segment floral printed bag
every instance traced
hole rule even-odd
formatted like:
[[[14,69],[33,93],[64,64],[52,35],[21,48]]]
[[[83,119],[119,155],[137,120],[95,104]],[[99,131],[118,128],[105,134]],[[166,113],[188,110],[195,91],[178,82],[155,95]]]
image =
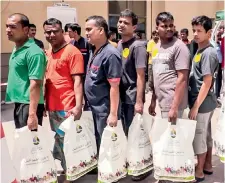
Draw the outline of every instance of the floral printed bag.
[[[225,163],[225,139],[224,141],[225,133],[225,96],[223,99],[223,103],[221,108],[220,111],[219,119],[216,126],[216,130],[213,138],[214,140],[214,146],[216,155],[219,157],[221,162],[224,163]]]
[[[46,133],[42,126],[38,126],[38,131],[30,131],[26,125],[24,128],[16,129],[15,140],[15,145],[13,155],[13,161],[19,177],[21,183],[28,183],[32,182],[41,183],[57,183],[57,171],[53,157],[51,152],[49,146],[48,140],[46,136]]]
[[[195,163],[193,146],[192,145],[195,134],[196,125],[196,121],[190,120],[181,119],[177,119],[176,125],[172,125],[172,124],[168,122],[168,119],[162,119],[156,117],[152,128],[150,137],[151,137],[152,146],[153,152],[154,176],[157,180],[167,180],[177,182],[189,182],[195,180]]]
[[[122,178],[126,176],[127,172],[126,165],[126,154],[127,140],[124,132],[122,126],[121,121],[118,121],[117,127],[114,127],[106,126],[103,132],[100,148],[99,158],[98,165],[98,183],[109,183],[116,182]]]
[[[129,129],[128,140],[127,156],[128,168],[128,174],[130,175],[137,176],[147,172],[153,169],[153,165],[152,148],[150,142],[149,134],[148,130],[150,130],[147,125],[152,126],[153,121],[153,117],[147,114],[139,115],[141,114],[136,114],[131,125]]]
[[[86,174],[92,170],[97,167],[97,149],[94,131],[94,124],[92,114],[90,111],[84,111],[81,116],[80,120],[74,121],[74,117],[72,116],[68,117],[60,126],[59,128],[63,131],[65,132],[64,143],[64,153],[66,161],[67,170],[66,175],[67,180],[72,181],[77,179]]]

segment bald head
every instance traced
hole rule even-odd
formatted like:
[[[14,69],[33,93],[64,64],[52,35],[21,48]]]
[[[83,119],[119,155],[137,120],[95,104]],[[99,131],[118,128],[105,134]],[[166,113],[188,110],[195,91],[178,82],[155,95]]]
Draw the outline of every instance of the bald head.
[[[30,25],[28,17],[26,15],[19,13],[15,13],[11,15],[10,14],[9,18],[12,18],[17,20],[17,23],[19,23],[23,26],[21,27],[29,27],[29,23]]]

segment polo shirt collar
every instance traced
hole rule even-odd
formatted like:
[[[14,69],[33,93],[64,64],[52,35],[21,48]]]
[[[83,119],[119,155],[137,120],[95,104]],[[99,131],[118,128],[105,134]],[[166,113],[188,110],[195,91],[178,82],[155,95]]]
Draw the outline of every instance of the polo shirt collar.
[[[26,48],[29,48],[32,44],[36,43],[33,41],[35,40],[30,38],[23,44],[25,45],[21,46],[17,51],[16,49],[16,45],[14,48],[14,52],[17,52]]]
[[[136,39],[137,38],[133,37],[131,39],[125,42],[122,42],[122,44],[129,44],[135,41]]]

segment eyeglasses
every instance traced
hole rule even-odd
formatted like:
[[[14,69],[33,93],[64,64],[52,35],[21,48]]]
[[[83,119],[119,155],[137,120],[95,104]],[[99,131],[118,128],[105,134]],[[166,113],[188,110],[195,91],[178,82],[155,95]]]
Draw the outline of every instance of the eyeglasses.
[[[51,33],[56,34],[60,32],[62,30],[60,29],[56,29],[58,30],[53,30],[45,31],[44,34],[47,35],[51,35]]]

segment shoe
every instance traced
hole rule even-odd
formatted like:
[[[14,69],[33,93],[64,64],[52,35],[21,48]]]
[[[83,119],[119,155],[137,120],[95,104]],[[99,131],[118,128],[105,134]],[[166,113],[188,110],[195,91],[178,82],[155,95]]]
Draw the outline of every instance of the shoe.
[[[196,180],[195,183],[203,182],[205,179],[205,177],[201,178],[195,177]]]
[[[203,173],[207,175],[212,175],[213,173],[213,171],[211,171],[203,170]]]
[[[150,171],[138,176],[132,176],[131,180],[132,179],[134,181],[141,181],[145,179],[150,175],[152,174],[152,170]]]

